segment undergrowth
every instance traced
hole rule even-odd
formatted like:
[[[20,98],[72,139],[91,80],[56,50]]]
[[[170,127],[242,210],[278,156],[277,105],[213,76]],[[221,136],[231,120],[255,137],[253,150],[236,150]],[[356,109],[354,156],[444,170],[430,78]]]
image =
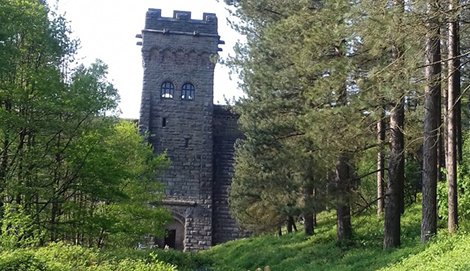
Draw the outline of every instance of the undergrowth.
[[[423,270],[470,270],[470,236],[465,230],[470,228],[465,222],[457,234],[449,235],[443,230],[425,246],[419,242],[421,207],[417,204],[407,209],[401,220],[402,229],[401,248],[382,251],[383,219],[371,214],[353,217],[354,237],[349,243],[336,244],[335,216],[331,213],[324,213],[319,216],[314,236],[307,236],[301,232],[282,235],[269,235],[232,241],[215,247],[210,250],[198,253],[184,253],[172,250],[140,250],[126,249],[100,250],[57,244],[42,248],[30,249],[12,249],[0,248],[0,271],[122,271],[132,270],[141,271],[192,271],[196,270],[237,271],[255,270],[259,267],[270,266],[272,271],[351,270],[377,270],[386,271],[409,270],[418,271]]]
[[[204,266],[210,265],[208,258],[200,254],[194,253],[187,253],[171,250],[144,250],[124,249],[102,250],[86,248],[56,243],[47,247],[32,249],[0,249],[0,270],[3,271],[178,271],[203,270]]]
[[[383,237],[383,219],[372,215],[353,217],[354,239],[346,244],[335,244],[336,233],[334,215],[323,214],[317,226],[315,235],[307,236],[300,232],[278,236],[270,235],[233,241],[215,247],[208,251],[202,252],[214,261],[213,269],[219,271],[238,271],[255,270],[259,267],[270,266],[272,271],[351,270],[383,270],[470,270],[470,261],[468,257],[470,250],[470,237],[463,232],[452,236],[446,235],[443,231],[438,237],[433,239],[426,245],[421,244],[419,239],[420,235],[421,207],[417,204],[407,209],[401,220],[401,248],[383,251],[382,247]],[[456,256],[460,260],[454,260]]]

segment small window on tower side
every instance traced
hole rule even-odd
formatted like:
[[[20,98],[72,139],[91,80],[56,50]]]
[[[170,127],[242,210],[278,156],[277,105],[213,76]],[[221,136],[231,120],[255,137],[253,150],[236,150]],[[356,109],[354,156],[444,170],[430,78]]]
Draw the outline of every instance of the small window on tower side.
[[[174,85],[170,82],[164,82],[161,86],[161,98],[168,99],[173,99],[174,95]]]
[[[191,83],[187,83],[182,86],[181,99],[186,100],[194,100],[195,93],[195,89],[194,85],[190,84]]]

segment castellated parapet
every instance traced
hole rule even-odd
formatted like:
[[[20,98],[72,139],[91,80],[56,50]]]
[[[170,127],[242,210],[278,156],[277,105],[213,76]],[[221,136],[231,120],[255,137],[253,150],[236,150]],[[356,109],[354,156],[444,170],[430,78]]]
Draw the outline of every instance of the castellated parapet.
[[[161,9],[149,9],[146,15],[145,30],[165,30],[170,31],[174,33],[188,33],[196,35],[200,34],[207,35],[213,35],[218,37],[217,28],[217,19],[216,14],[212,13],[203,13],[203,20],[197,20],[191,19],[191,12],[185,11],[174,11],[172,18],[165,17],[161,17]]]
[[[242,236],[235,222],[230,215],[227,200],[228,190],[233,172],[233,145],[237,137],[242,135],[238,132],[237,117],[226,110],[213,104],[213,88],[215,60],[219,50],[218,45],[223,44],[217,32],[217,16],[211,13],[204,13],[202,21],[191,19],[191,13],[186,11],[174,11],[172,18],[161,17],[161,9],[149,9],[146,15],[145,28],[137,37],[142,39],[142,54],[144,70],[144,76],[139,124],[141,130],[146,130],[151,134],[149,140],[157,154],[165,151],[172,162],[162,180],[166,187],[164,205],[172,211],[174,221],[167,225],[168,235],[165,239],[158,242],[160,246],[167,244],[171,247],[187,251],[207,249],[216,244],[235,239]]]

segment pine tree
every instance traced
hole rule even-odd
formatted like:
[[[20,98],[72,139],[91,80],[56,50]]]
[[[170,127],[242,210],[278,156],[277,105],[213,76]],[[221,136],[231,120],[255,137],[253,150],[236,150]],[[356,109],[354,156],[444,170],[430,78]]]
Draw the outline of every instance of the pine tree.
[[[427,242],[431,236],[435,235],[437,231],[437,205],[436,200],[437,180],[438,172],[437,174],[438,159],[437,155],[438,141],[438,124],[440,121],[439,111],[440,105],[439,101],[440,93],[441,60],[440,53],[440,27],[438,19],[437,1],[431,1],[427,3],[427,16],[426,28],[427,26],[425,49],[425,75],[426,79],[424,109],[424,123],[423,132],[424,136],[423,151],[423,176],[422,201],[421,242]]]

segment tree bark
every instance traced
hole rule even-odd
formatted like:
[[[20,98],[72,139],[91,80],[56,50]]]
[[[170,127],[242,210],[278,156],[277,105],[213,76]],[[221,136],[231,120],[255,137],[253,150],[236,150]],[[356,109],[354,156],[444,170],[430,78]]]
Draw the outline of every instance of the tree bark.
[[[336,206],[337,220],[337,239],[338,243],[340,243],[351,238],[352,237],[351,216],[350,212],[349,193],[349,183],[351,179],[349,166],[348,164],[348,160],[345,154],[342,154],[339,159],[336,168],[336,183],[338,199]]]
[[[293,217],[289,215],[287,218],[287,233],[292,233],[293,227],[293,221],[294,223]]]
[[[456,68],[454,72],[454,80],[455,82],[454,87],[454,91],[456,99],[454,110],[456,127],[455,131],[456,135],[456,154],[457,164],[460,164],[462,161],[462,128],[461,105],[461,86],[460,79],[461,81],[460,62],[460,58],[456,58],[454,61],[454,65]],[[456,27],[456,35],[454,36],[455,42],[454,40],[456,51],[456,55],[460,55],[460,31],[459,22],[458,19],[455,25]]]
[[[458,54],[457,49],[458,36],[457,27],[457,20],[454,19],[452,13],[456,5],[456,0],[449,0],[449,9],[451,18],[449,18],[448,33],[448,58],[452,60],[448,60],[448,79],[447,102],[447,109],[446,126],[447,130],[446,137],[447,148],[446,159],[446,173],[448,188],[448,231],[452,233],[456,230],[458,225],[457,182],[456,129],[456,110],[455,105],[458,98],[456,95],[457,89],[460,89],[459,82],[455,75],[458,67],[453,59],[457,57]]]
[[[379,150],[377,157],[377,200],[378,198],[377,205],[377,215],[380,216],[382,215],[384,207],[384,178],[385,174],[384,167],[384,148],[383,143],[385,139],[385,124],[383,119],[384,115],[377,123],[377,127],[378,141],[380,145]]]
[[[400,246],[400,219],[402,211],[404,207],[403,198],[404,168],[404,137],[403,133],[404,119],[404,102],[402,97],[396,106],[394,107],[390,113],[390,146],[388,168],[388,175],[386,189],[385,208],[384,237],[383,248],[385,249],[394,248]]]
[[[438,141],[438,124],[441,118],[438,114],[440,106],[438,102],[440,94],[440,80],[441,66],[440,62],[441,58],[440,53],[439,24],[437,18],[435,18],[437,10],[437,3],[431,0],[427,5],[428,20],[426,24],[428,31],[426,34],[425,61],[426,66],[425,71],[426,84],[425,89],[424,112],[423,134],[424,138],[423,149],[423,161],[422,210],[421,233],[421,242],[426,243],[431,236],[435,235],[437,230],[437,216],[436,212],[437,208],[437,173],[438,159],[437,155]]]
[[[394,248],[400,246],[400,221],[401,215],[404,211],[404,131],[404,124],[405,112],[404,108],[405,98],[405,93],[403,89],[398,89],[397,92],[399,96],[394,107],[390,112],[389,143],[388,178],[387,177],[385,204],[384,231],[383,249]],[[400,43],[396,42],[392,47],[392,54],[396,65],[403,65],[403,47]],[[394,0],[394,7],[402,13],[404,10],[404,2],[401,0]],[[402,73],[399,78],[403,78]],[[400,67],[397,70],[401,72]]]
[[[295,220],[293,216],[289,216],[289,220],[292,226],[293,230],[293,231],[297,232],[298,230],[296,225]]]
[[[312,198],[314,194],[314,190],[312,187],[308,186],[304,189],[304,215],[303,213],[304,221],[304,231],[307,236],[315,234],[314,233],[314,212],[312,204],[311,205]]]

